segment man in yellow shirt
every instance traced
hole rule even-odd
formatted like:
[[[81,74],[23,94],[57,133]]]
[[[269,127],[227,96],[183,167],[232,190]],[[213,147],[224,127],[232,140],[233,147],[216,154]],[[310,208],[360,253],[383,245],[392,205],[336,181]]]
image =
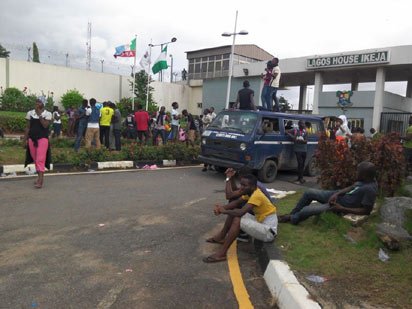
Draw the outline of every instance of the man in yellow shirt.
[[[244,191],[241,197],[225,205],[215,205],[214,212],[215,215],[226,214],[227,216],[223,229],[215,236],[206,240],[207,242],[221,244],[223,245],[216,253],[202,259],[206,263],[211,263],[225,261],[227,252],[230,246],[237,237],[241,229],[251,236],[262,241],[267,242],[273,241],[277,233],[277,223],[276,208],[263,192],[257,186],[257,180],[255,176],[249,174],[241,177],[240,182],[240,190]],[[246,205],[242,206],[246,200]],[[249,213],[253,211],[254,215]]]
[[[103,108],[101,109],[100,126],[100,143],[103,145],[108,149],[110,148],[109,138],[110,132],[110,125],[114,114],[114,110],[110,107],[110,102],[104,102],[103,104]]]

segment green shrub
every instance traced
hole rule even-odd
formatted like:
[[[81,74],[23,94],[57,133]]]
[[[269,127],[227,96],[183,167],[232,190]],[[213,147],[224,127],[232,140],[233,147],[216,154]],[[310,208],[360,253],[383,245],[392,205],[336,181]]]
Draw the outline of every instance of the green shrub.
[[[6,89],[3,94],[1,98],[1,110],[14,111],[21,111],[26,112],[29,110],[34,108],[34,103],[37,96],[31,95],[26,97],[24,93],[20,90],[16,88],[12,87]]]
[[[83,98],[83,96],[78,90],[74,89],[70,90],[69,90],[64,94],[62,95],[61,100],[61,104],[65,107],[63,108],[67,109],[73,106],[74,107],[76,108],[81,106]]]
[[[132,143],[123,147],[122,152],[124,155],[124,159],[128,160],[137,161],[154,161],[159,162],[163,160],[191,161],[198,156],[200,150],[199,147],[191,148],[193,147],[186,147],[186,145],[181,143],[177,144],[169,144],[162,146],[142,146],[137,143]]]
[[[320,170],[319,180],[323,188],[330,189],[335,189],[347,187],[356,181],[356,175],[357,165],[363,161],[369,161],[375,164],[377,171],[377,180],[381,194],[388,196],[393,196],[397,189],[401,184],[405,175],[405,160],[402,147],[399,136],[395,134],[387,134],[372,140],[364,139],[352,144],[351,148],[345,143],[335,141],[322,136],[319,141],[315,156],[317,165]]]
[[[2,128],[3,129],[5,133],[23,133],[26,127],[25,113],[18,114],[16,113],[14,114],[8,113],[6,114],[0,113],[0,128]]]

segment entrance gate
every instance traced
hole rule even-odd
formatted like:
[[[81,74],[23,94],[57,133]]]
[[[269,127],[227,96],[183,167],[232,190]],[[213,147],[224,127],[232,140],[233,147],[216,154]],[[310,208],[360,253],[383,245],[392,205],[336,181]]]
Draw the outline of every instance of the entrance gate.
[[[404,112],[398,113],[394,113],[384,112],[386,113],[381,113],[380,130],[381,133],[387,133],[396,132],[402,135],[403,134],[405,133],[409,125],[409,119],[412,115],[412,113]]]

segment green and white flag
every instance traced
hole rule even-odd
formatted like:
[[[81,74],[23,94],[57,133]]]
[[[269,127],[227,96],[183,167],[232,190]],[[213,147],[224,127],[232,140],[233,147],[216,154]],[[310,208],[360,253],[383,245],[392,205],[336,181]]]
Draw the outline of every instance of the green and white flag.
[[[167,59],[167,43],[164,47],[162,46],[161,54],[159,56],[155,62],[152,68],[153,75],[159,72],[168,68]]]

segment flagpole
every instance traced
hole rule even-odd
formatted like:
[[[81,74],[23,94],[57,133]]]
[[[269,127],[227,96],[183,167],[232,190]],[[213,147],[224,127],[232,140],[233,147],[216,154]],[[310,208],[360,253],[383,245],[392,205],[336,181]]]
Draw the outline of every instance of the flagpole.
[[[152,40],[151,38],[151,43],[149,45],[149,63],[148,76],[147,81],[146,98],[146,111],[148,111],[149,93],[150,76],[151,68],[151,52],[152,44]]]
[[[136,58],[137,50],[136,45],[135,45],[134,62],[132,72],[133,81],[132,86],[132,112],[136,111],[135,110],[134,106],[135,100],[135,76]],[[137,35],[135,35],[135,44],[137,43]]]

